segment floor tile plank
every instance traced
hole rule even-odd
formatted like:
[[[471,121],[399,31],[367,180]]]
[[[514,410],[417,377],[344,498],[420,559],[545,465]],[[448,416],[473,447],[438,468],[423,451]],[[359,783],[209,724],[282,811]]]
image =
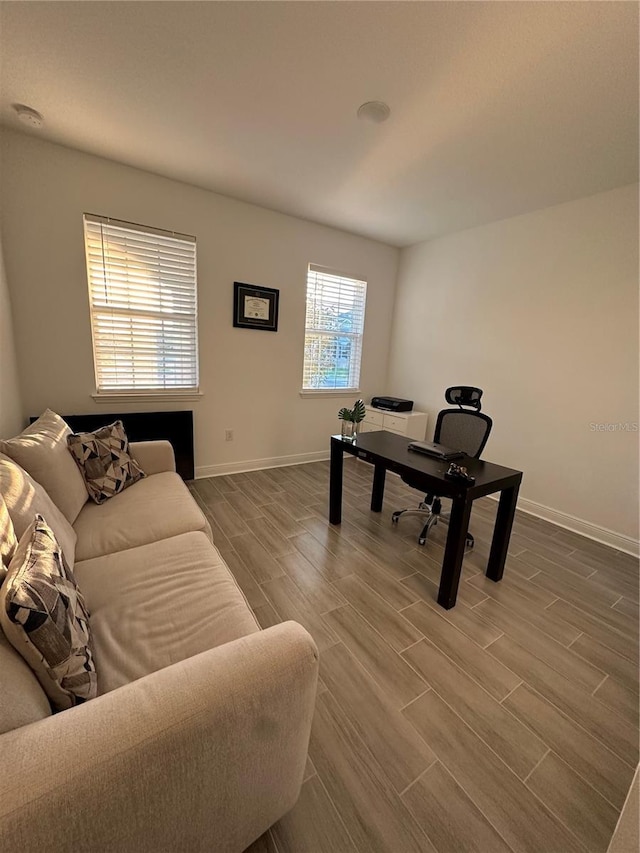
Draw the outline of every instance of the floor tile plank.
[[[474,611],[484,616],[508,636],[532,654],[572,681],[591,692],[602,682],[605,673],[585,660],[575,652],[559,643],[534,625],[525,621],[495,600],[489,599],[478,606]]]
[[[261,508],[256,505],[245,493],[238,489],[238,490],[226,493],[224,497],[229,504],[250,528],[252,519],[259,518],[264,514]]]
[[[636,764],[638,757],[638,730],[628,723],[617,713],[613,712],[581,687],[575,684],[529,652],[516,642],[505,635],[489,646],[487,651],[508,667],[557,707],[622,758]]]
[[[560,824],[536,797],[532,797],[524,784],[466,725],[432,689],[407,707],[403,712],[416,728],[484,815],[513,850],[524,853],[538,853],[549,850],[577,853],[583,849],[573,835]]]
[[[553,576],[543,570],[531,579],[531,583],[552,592],[555,596],[572,602],[574,606],[586,612],[620,632],[636,639],[638,638],[638,625],[636,620],[629,616],[611,607],[619,598],[619,594],[607,590],[603,587],[594,586],[588,579],[562,577],[557,575]]]
[[[350,651],[389,696],[394,697],[398,708],[402,707],[414,699],[427,689],[427,684],[384,640],[352,607],[346,606],[330,612],[322,618]]]
[[[321,658],[321,674],[324,682],[363,741],[385,772],[397,792],[400,793],[435,761],[435,755],[399,711],[395,697],[388,696],[348,651],[341,642],[326,651]]]
[[[326,691],[318,699],[311,737],[310,752],[315,766],[352,839],[361,853],[391,853],[395,851],[406,853],[420,853],[424,851],[435,851],[404,806],[386,778],[379,765],[363,744],[330,692]]]
[[[214,478],[202,478],[192,481],[193,488],[203,501],[208,508],[216,503],[225,501],[225,495],[217,486]]]
[[[284,569],[275,561],[256,537],[251,532],[234,537],[229,541],[255,579],[259,583],[284,575]]]
[[[570,648],[597,667],[620,682],[624,688],[638,695],[640,689],[638,668],[636,664],[627,658],[619,654],[586,634],[581,634],[571,643]]]
[[[293,581],[288,576],[281,576],[263,583],[262,588],[276,611],[283,621],[290,620],[297,621],[307,629],[315,641],[320,652],[328,648],[337,641],[337,637],[313,608],[308,600]]]
[[[541,610],[531,605],[526,596],[526,589],[524,595],[510,586],[510,576],[505,576],[501,582],[485,587],[489,593],[488,599],[495,600],[524,622],[534,625],[562,644],[567,645],[576,639],[581,633],[581,629],[571,625],[548,609]],[[477,605],[479,613],[484,607],[486,601]]]
[[[277,502],[265,504],[261,507],[264,514],[270,522],[279,532],[283,536],[287,538],[304,533],[304,529],[286,510],[280,502],[279,496]]]
[[[421,639],[424,634],[394,609],[357,576],[352,575],[335,582],[334,586],[347,600],[356,611],[374,628],[385,637],[386,641],[394,650],[399,652]]]
[[[425,606],[413,605],[405,611],[407,616],[423,635],[427,638],[442,652],[484,688],[492,696],[499,701],[509,694],[523,679],[500,663],[491,655],[453,626],[440,614]]]
[[[439,760],[402,795],[403,800],[418,823],[439,851],[455,851],[459,853],[513,853],[511,849]]]
[[[327,581],[331,582],[353,573],[348,560],[337,556],[324,546],[312,534],[306,534],[299,536],[291,537],[291,542],[300,553],[321,572]],[[351,555],[353,551],[341,543],[345,551]]]
[[[260,517],[251,520],[251,529],[253,534],[260,542],[270,555],[276,559],[287,554],[291,554],[295,552],[295,546],[285,537],[279,531],[266,517]]]
[[[265,629],[271,627],[284,621],[276,612],[271,603],[267,601],[265,604],[253,607],[254,613],[262,629]]]
[[[618,811],[554,753],[550,752],[532,773],[526,784],[557,817],[580,839],[587,849],[596,853],[605,853],[617,822]]]
[[[633,774],[633,767],[625,762],[528,686],[521,684],[503,703],[543,740],[568,764],[617,808],[622,808]]]
[[[347,600],[334,586],[326,581],[321,572],[296,549],[295,552],[278,558],[278,562],[284,569],[286,573],[297,585],[306,597],[313,608],[320,614],[324,613],[346,604]]]
[[[295,807],[276,823],[271,830],[278,846],[278,853],[335,853],[339,851],[346,853],[357,853],[356,848],[323,785],[319,778],[316,776],[305,781]]]
[[[594,639],[638,665],[638,645],[637,640],[619,632],[606,623],[589,614],[565,600],[559,599],[549,607],[549,611],[590,636]]]
[[[266,597],[253,576],[235,550],[225,555],[225,559],[235,579],[242,590],[249,604],[253,609],[268,604]]]
[[[638,694],[632,690],[628,689],[608,675],[607,677],[594,692],[593,696],[625,719],[629,725],[636,729],[638,728],[639,720],[639,713]]]
[[[469,608],[460,600],[453,609],[446,611],[437,604],[437,589],[422,575],[417,573],[401,581],[404,585],[420,596],[420,601],[413,606],[405,608],[402,612],[405,617],[412,621],[411,615],[416,612],[420,612],[425,606],[435,611],[468,637],[483,648],[502,635],[503,631],[484,618],[480,611],[481,604],[475,609]]]
[[[528,775],[548,750],[547,745],[543,742],[470,677],[443,654],[428,640],[423,640],[404,652],[403,656],[435,691],[498,756],[522,779]]]

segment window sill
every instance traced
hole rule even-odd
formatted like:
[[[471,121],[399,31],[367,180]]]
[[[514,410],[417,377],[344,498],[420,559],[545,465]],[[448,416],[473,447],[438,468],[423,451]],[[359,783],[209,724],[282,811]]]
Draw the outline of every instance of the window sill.
[[[142,392],[132,392],[94,393],[91,396],[96,403],[131,402],[170,402],[197,401],[204,396],[201,392],[192,391],[186,392],[171,391],[165,392]]]
[[[298,392],[301,397],[332,398],[341,397],[352,397],[355,395],[360,395],[361,393],[360,389],[305,389]]]

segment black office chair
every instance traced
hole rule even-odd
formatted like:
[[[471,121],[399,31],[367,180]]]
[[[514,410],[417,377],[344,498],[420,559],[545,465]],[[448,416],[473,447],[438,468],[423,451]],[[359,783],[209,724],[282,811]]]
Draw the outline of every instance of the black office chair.
[[[439,411],[433,441],[449,448],[462,451],[472,457],[479,458],[487,442],[493,423],[491,417],[481,413],[481,405],[482,389],[466,386],[457,386],[446,389],[445,400],[451,404],[455,404],[459,407]],[[410,508],[397,511],[392,514],[392,522],[396,523],[403,514],[426,515],[427,520],[418,538],[419,544],[424,545],[430,529],[440,521],[447,524],[450,518],[442,512],[441,498],[428,493],[417,509]],[[467,531],[466,540],[467,547],[473,548],[475,538]],[[415,489],[410,477],[403,477],[404,482]]]

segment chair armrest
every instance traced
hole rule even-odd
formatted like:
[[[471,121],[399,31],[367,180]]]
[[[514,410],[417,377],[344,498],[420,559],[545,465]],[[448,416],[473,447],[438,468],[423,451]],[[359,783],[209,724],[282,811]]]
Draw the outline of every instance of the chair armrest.
[[[315,699],[318,664],[317,648],[309,635],[298,623],[288,622],[248,636],[167,667],[77,707],[0,736],[0,849],[29,853],[66,853],[70,850],[133,853],[152,851],[241,851],[295,804],[302,782]]]
[[[142,469],[148,475],[166,472],[176,472],[174,451],[172,446],[168,440],[155,440],[153,441],[130,442],[129,447],[132,456]]]

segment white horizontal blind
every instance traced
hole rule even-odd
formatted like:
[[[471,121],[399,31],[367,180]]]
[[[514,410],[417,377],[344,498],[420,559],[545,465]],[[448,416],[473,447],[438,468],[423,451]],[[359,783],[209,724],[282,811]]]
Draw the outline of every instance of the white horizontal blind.
[[[303,378],[303,390],[358,389],[359,383],[366,300],[366,281],[314,265],[310,265],[308,270]]]
[[[123,391],[198,391],[196,257],[195,238],[96,216],[84,215],[85,242],[97,391],[105,393]]]

